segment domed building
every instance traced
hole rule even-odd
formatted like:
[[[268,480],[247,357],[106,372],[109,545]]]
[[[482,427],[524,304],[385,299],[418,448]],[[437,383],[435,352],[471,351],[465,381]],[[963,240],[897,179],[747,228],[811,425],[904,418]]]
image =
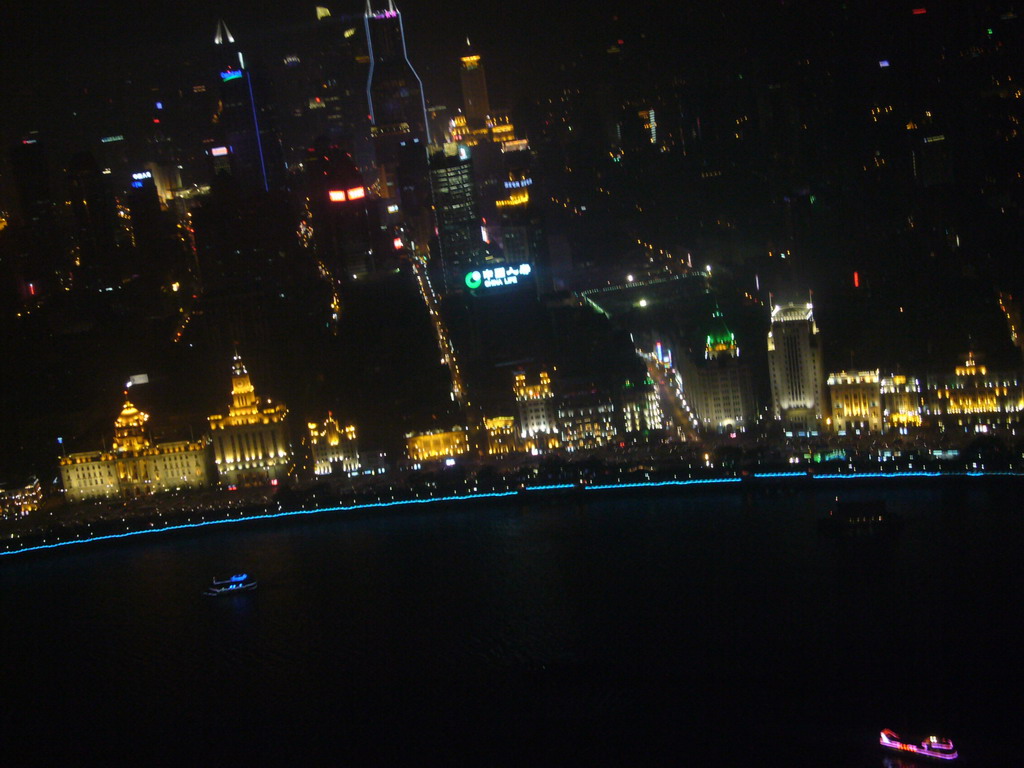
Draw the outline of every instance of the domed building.
[[[204,442],[181,441],[153,444],[146,429],[149,416],[128,400],[127,394],[121,413],[114,422],[114,437],[111,451],[101,451],[73,453],[59,460],[66,499],[71,502],[100,498],[129,498],[172,490],[205,486],[207,482],[206,449]]]

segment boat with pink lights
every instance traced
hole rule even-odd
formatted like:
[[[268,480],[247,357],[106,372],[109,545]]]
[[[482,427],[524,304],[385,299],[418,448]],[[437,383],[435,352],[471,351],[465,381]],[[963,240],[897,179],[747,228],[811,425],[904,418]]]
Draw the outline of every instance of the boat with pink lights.
[[[918,744],[902,741],[898,734],[889,729],[881,730],[880,739],[880,744],[884,747],[898,751],[919,756],[944,760],[952,760],[957,758],[958,754],[951,740],[942,737],[931,735]]]

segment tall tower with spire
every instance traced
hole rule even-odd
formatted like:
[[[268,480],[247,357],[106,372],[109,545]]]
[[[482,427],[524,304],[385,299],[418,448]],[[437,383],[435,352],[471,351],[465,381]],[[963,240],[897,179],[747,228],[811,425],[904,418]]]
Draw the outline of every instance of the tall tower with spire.
[[[479,53],[475,52],[467,36],[466,43],[466,50],[461,59],[461,83],[463,99],[463,109],[468,124],[471,129],[484,128],[491,111],[484,67]]]
[[[422,81],[408,58],[402,15],[392,0],[388,0],[385,10],[374,10],[371,0],[367,0],[364,21],[370,64],[367,85],[367,99],[378,172],[376,191],[389,210],[399,205],[400,219],[406,226],[408,239],[415,242],[417,250],[425,251],[433,226],[430,205],[430,191],[427,164],[427,147],[431,141]]]
[[[274,484],[286,477],[291,454],[286,428],[287,407],[282,402],[274,405],[268,400],[265,406],[257,395],[243,361],[236,351],[232,361],[232,379],[231,404],[227,415],[214,415],[209,417],[214,451],[214,461],[223,485],[255,485],[267,483]]]
[[[271,109],[259,98],[260,89],[254,81],[253,73],[224,20],[218,20],[213,42],[218,48],[221,105],[216,121],[221,145],[210,150],[221,164],[226,157],[231,174],[245,191],[265,191],[280,186],[283,179],[283,163],[280,143],[273,130]]]

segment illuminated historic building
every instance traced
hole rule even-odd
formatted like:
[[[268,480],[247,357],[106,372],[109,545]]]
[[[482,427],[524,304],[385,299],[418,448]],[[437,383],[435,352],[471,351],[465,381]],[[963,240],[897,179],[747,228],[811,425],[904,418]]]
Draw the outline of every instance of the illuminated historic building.
[[[663,416],[658,395],[652,379],[647,378],[638,386],[629,380],[621,390],[619,403],[620,419],[619,427],[625,435],[638,435],[649,436],[650,433],[661,430],[663,426]]]
[[[824,377],[820,337],[813,316],[813,308],[810,303],[800,304],[791,303],[772,307],[771,326],[767,340],[769,373],[774,416],[781,421],[785,430],[800,433],[817,433],[825,411]]]
[[[978,364],[973,354],[969,354],[964,364],[955,368],[953,376],[930,377],[926,384],[924,413],[926,418],[941,429],[961,429],[965,431],[985,431],[1019,424],[1024,406],[1024,393],[1020,371],[1004,372],[989,372],[986,366]]]
[[[611,397],[605,394],[588,391],[567,395],[560,398],[557,407],[557,417],[562,446],[569,451],[592,449],[607,445],[614,441],[618,433],[615,423],[615,409]]]
[[[526,443],[526,450],[533,452],[558,447],[558,424],[550,378],[547,372],[543,371],[539,374],[538,384],[528,386],[525,372],[516,372],[514,389],[518,410],[518,427],[520,436]]]
[[[733,334],[725,324],[721,311],[716,308],[701,357],[682,355],[679,369],[689,404],[703,429],[722,432],[743,431],[757,420],[752,376],[749,366],[740,358],[740,349]]]
[[[38,510],[42,503],[42,489],[38,479],[33,478],[29,483],[24,486],[10,489],[0,488],[0,519],[14,519],[24,517]]]
[[[67,501],[74,502],[97,498],[134,497],[165,491],[206,486],[207,481],[205,444],[201,442],[181,441],[153,444],[146,431],[149,414],[141,412],[127,398],[114,426],[114,439],[111,451],[73,453],[58,460]]]
[[[409,458],[414,461],[423,461],[457,457],[467,453],[469,449],[467,431],[461,427],[457,426],[449,430],[436,430],[406,434],[407,450]]]
[[[483,419],[487,437],[487,454],[492,455],[502,455],[517,452],[520,448],[520,441],[513,416],[499,416]]]
[[[232,367],[232,401],[227,415],[213,415],[209,417],[215,462],[222,484],[239,485],[274,483],[286,477],[292,459],[286,428],[287,407],[283,403],[263,405],[256,393],[241,358],[236,352]]]
[[[888,426],[904,430],[910,427],[919,427],[922,422],[921,414],[922,406],[920,381],[914,378],[903,375],[894,375],[886,377],[882,377],[880,383],[884,419]]]
[[[844,371],[830,374],[827,381],[831,403],[831,428],[839,435],[859,434],[873,432],[882,432],[884,425],[879,370],[848,373]]]
[[[310,447],[316,475],[328,475],[338,471],[346,473],[357,472],[360,467],[355,425],[340,426],[338,421],[330,414],[322,424],[312,422],[307,424],[310,434]]]

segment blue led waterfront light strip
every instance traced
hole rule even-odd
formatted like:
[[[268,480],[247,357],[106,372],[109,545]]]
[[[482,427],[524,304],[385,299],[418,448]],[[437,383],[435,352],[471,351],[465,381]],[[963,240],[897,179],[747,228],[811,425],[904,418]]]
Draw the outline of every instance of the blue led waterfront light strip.
[[[427,504],[495,498],[508,498],[520,495],[520,490],[479,493],[425,498],[362,503],[353,505],[294,510],[201,521],[68,540],[0,552],[0,557],[29,552],[47,550],[78,544],[179,530],[197,529],[209,526],[336,512],[398,507],[415,504]],[[933,472],[917,471],[892,473],[862,473],[815,475],[796,472],[769,473],[750,475],[748,479],[821,479],[825,480],[929,478],[956,477],[1024,477],[1020,472]],[[523,487],[522,492],[561,490],[595,491],[634,488],[677,487],[703,485],[733,484],[743,482],[743,477],[636,482],[615,484],[585,485],[568,483]]]

